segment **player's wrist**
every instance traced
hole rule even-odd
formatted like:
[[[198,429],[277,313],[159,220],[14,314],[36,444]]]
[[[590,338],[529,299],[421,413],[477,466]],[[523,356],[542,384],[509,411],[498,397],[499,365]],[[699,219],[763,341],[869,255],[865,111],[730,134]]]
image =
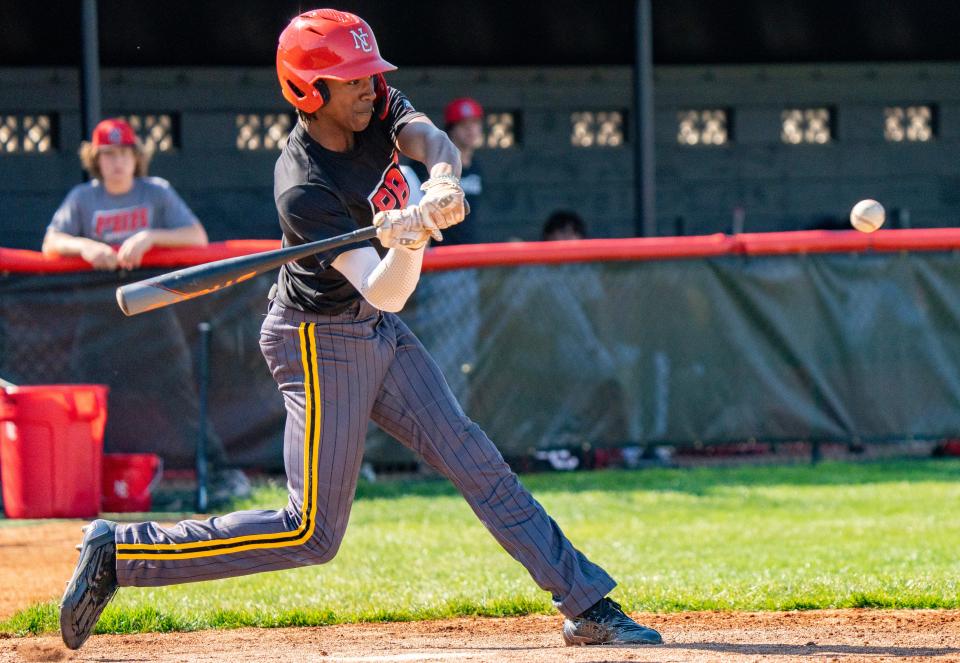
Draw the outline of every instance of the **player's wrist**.
[[[391,250],[401,251],[408,255],[412,254],[416,252],[422,252],[425,248],[429,242],[429,235],[422,241],[424,242],[414,245],[400,245],[396,246]]]
[[[426,191],[436,186],[444,184],[452,185],[459,189],[461,186],[459,177],[452,173],[443,173],[441,174],[433,175],[425,182],[420,186],[421,190]]]

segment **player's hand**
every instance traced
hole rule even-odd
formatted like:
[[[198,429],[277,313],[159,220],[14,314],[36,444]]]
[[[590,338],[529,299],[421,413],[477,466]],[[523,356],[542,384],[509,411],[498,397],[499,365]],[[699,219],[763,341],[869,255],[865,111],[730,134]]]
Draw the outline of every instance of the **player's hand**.
[[[125,269],[135,269],[139,267],[142,261],[144,255],[153,245],[153,240],[152,236],[148,230],[143,230],[133,235],[123,242],[117,254],[118,265]]]
[[[439,229],[445,229],[462,222],[466,216],[465,195],[461,187],[459,178],[453,175],[442,175],[431,178],[422,184],[421,188],[425,193],[419,204],[424,216],[432,220]]]
[[[374,217],[373,224],[377,229],[377,236],[383,246],[387,248],[401,247],[411,249],[418,249],[424,246],[431,237],[438,241],[442,241],[442,235],[435,225],[426,222],[418,206],[411,206],[404,209],[390,210],[377,213]]]
[[[117,269],[118,261],[117,255],[111,247],[104,243],[91,240],[85,244],[80,253],[81,258],[90,264],[94,269],[104,271],[112,271]]]

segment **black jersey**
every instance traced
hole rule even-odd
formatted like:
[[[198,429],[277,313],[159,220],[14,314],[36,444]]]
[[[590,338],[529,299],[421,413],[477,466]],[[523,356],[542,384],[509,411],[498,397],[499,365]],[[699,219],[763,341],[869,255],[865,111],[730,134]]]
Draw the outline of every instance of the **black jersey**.
[[[404,95],[394,88],[388,88],[388,97],[382,114],[376,112],[366,130],[354,134],[354,147],[348,152],[329,151],[312,139],[300,122],[290,133],[287,143],[276,164],[274,194],[283,236],[283,246],[293,246],[332,237],[371,225],[374,214],[379,211],[404,207],[409,199],[409,188],[398,166],[397,135],[406,124],[423,113],[416,112]],[[284,265],[279,272],[277,300],[284,306],[306,311],[329,314],[340,313],[361,296],[344,276],[330,265],[342,252],[373,245],[383,254],[379,242],[346,246]]]

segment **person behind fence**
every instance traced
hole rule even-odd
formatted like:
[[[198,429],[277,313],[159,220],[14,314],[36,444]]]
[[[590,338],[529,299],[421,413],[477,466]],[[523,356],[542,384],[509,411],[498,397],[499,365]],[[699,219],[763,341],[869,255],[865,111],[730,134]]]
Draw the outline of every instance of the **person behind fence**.
[[[192,371],[192,359],[187,341],[175,312],[158,311],[142,320],[124,319],[113,299],[111,286],[109,297],[87,297],[73,336],[70,369],[71,379],[111,385],[105,443],[108,452],[157,451],[169,465],[189,464],[199,424],[199,409]],[[204,247],[208,237],[199,220],[166,179],[147,176],[150,156],[128,122],[115,118],[101,121],[80,148],[80,161],[92,180],[75,186],[57,209],[44,237],[42,250],[45,255],[79,256],[99,271],[138,269],[145,253],[153,247]],[[210,500],[216,502],[249,494],[249,482],[241,470],[228,467],[222,440],[206,422],[211,471]],[[102,282],[85,282],[88,292],[95,293]],[[154,339],[152,343],[140,342],[145,338]]]
[[[498,543],[525,567],[566,618],[561,631],[566,644],[655,644],[663,641],[656,631],[637,624],[607,595],[617,583],[579,551],[513,473],[494,444],[464,412],[428,352],[397,314],[417,287],[428,237],[440,241],[449,229],[465,221],[459,150],[397,89],[389,86],[382,75],[396,68],[380,56],[371,26],[355,15],[329,8],[302,13],[281,33],[277,50],[277,74],[284,97],[297,109],[298,121],[275,165],[275,199],[285,245],[298,245],[375,225],[379,244],[349,245],[284,265],[262,326],[260,347],[287,408],[283,450],[289,497],[281,509],[242,511],[206,520],[186,520],[167,528],[154,522],[123,523],[95,520],[85,531],[78,564],[61,601],[60,624],[64,642],[74,650],[83,644],[118,586],[165,586],[331,562],[345,534],[362,460],[367,423],[371,419],[453,482]],[[398,151],[427,165],[431,175],[418,208],[403,207],[408,191],[398,167]]]
[[[550,215],[544,225],[542,231],[542,241],[573,240],[586,238],[586,227],[584,221],[577,213],[567,210],[557,210]]]

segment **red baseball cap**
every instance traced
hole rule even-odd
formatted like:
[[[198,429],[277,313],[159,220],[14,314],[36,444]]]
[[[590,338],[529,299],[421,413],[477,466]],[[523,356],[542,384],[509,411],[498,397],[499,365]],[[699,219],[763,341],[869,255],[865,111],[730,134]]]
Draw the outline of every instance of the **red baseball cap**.
[[[102,120],[95,128],[93,132],[92,143],[93,147],[98,148],[102,146],[111,146],[115,145],[128,146],[134,146],[136,143],[136,136],[134,131],[130,125],[122,119],[118,118]]]
[[[465,97],[455,99],[446,106],[444,113],[444,123],[449,126],[468,119],[479,119],[483,117],[483,109],[477,101],[471,98]]]

